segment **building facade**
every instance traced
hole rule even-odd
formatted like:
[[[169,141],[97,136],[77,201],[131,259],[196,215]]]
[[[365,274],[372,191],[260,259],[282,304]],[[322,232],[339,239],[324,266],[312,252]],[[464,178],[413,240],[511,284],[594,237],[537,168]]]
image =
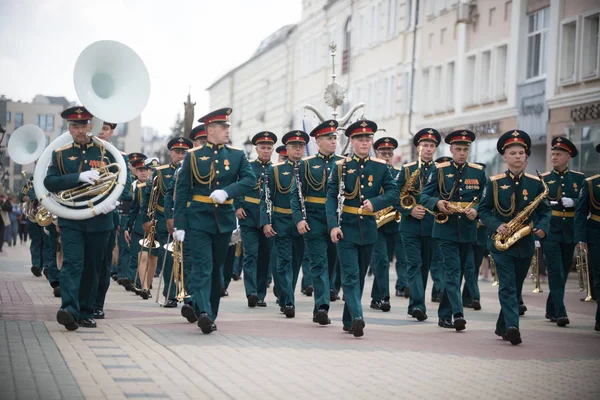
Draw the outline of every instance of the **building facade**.
[[[490,175],[504,169],[503,159],[494,151],[497,138],[507,130],[521,128],[531,134],[533,146],[528,165],[529,171],[549,169],[550,142],[555,135],[567,135],[581,148],[581,156],[573,160],[573,167],[589,174],[600,172],[600,167],[594,147],[600,140],[600,55],[598,33],[600,4],[592,0],[303,0],[302,19],[277,42],[227,74],[209,88],[212,108],[229,105],[234,108],[232,131],[234,142],[241,143],[258,131],[268,129],[280,134],[294,128],[309,130],[318,122],[314,114],[303,107],[309,103],[325,114],[332,116],[323,98],[324,88],[332,79],[332,61],[327,45],[333,41],[338,45],[335,63],[336,80],[347,90],[345,102],[338,110],[338,118],[360,101],[366,104],[353,118],[365,117],[376,121],[382,130],[375,137],[384,135],[396,137],[400,144],[397,161],[409,161],[415,157],[411,137],[421,128],[434,127],[444,134],[457,129],[470,129],[478,135],[470,158],[486,163]],[[257,119],[266,110],[284,124]],[[272,86],[265,84],[265,75],[278,76],[280,85]],[[447,146],[441,145],[437,156],[450,154]],[[244,102],[251,94],[256,100]]]

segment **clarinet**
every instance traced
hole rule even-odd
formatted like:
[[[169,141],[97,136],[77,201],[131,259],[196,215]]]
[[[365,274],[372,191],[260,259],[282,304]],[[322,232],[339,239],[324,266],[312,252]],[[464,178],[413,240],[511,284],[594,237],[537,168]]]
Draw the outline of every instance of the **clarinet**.
[[[269,224],[273,223],[272,222],[272,203],[270,197],[269,178],[269,174],[265,172],[264,179],[265,200],[266,208],[266,212],[269,220]]]
[[[340,226],[341,228],[342,214],[343,206],[345,198],[344,194],[345,190],[345,182],[346,170],[347,166],[345,160],[342,166],[342,170],[341,179],[339,183],[339,190],[337,198],[338,202],[337,210],[338,218],[338,226]]]
[[[300,180],[299,169],[299,162],[295,162],[294,167],[294,176],[296,185],[298,189],[298,195],[301,208],[301,211],[303,220],[307,220],[307,216],[306,211],[304,199],[302,192],[302,185]]]

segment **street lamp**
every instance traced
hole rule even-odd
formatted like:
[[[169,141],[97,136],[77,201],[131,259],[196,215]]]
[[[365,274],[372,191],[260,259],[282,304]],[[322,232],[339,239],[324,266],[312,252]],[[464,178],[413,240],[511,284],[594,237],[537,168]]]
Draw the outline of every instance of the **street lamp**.
[[[247,157],[249,158],[253,148],[253,144],[249,136],[248,136],[246,141],[244,143],[244,149]]]

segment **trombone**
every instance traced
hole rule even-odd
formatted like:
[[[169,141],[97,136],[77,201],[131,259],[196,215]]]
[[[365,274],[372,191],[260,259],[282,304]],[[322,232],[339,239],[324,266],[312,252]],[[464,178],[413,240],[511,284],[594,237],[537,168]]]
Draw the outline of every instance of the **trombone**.
[[[175,289],[177,294],[174,298],[179,302],[183,302],[191,296],[185,290],[184,274],[183,251],[183,242],[175,239],[170,243],[164,245],[167,252],[173,252],[173,266],[169,282],[169,286],[165,298],[165,303],[158,302],[158,294],[157,297],[157,303],[163,306],[170,297],[172,283],[175,282]]]
[[[576,267],[578,274],[579,284],[579,288],[580,292],[585,291],[587,286],[586,298],[580,300],[582,301],[589,302],[593,301],[592,294],[591,282],[589,270],[588,254],[586,249],[581,249],[576,251]]]
[[[156,232],[156,223],[155,214],[158,203],[158,178],[155,176],[152,181],[150,197],[148,204],[147,216],[150,222],[150,228],[145,234],[142,240],[138,241],[142,248],[140,252],[136,273],[134,280],[134,291],[136,295],[141,295],[144,291],[144,286],[147,282],[148,271],[150,267],[151,251],[160,246],[159,242],[155,240]],[[139,272],[142,259],[142,255],[144,248],[148,249],[144,274],[141,283],[142,288],[135,287],[136,282],[140,276]],[[145,299],[149,297],[146,293]]]

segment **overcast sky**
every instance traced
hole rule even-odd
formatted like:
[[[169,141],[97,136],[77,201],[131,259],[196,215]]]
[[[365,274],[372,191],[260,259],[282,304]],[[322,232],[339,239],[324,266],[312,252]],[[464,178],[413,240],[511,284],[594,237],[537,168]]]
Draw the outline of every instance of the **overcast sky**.
[[[232,68],[248,59],[264,39],[281,26],[300,21],[301,0],[47,0],[0,0],[0,93],[14,100],[31,101],[36,94],[67,97],[71,101],[77,101],[72,75],[75,62],[80,52],[92,42],[105,39],[120,41],[134,49],[143,59],[150,74],[152,89],[148,105],[142,115],[142,125],[153,127],[166,134],[179,111],[183,117],[183,103],[191,86],[192,100],[196,102],[195,115],[197,119],[208,112],[208,94],[204,89]]]

